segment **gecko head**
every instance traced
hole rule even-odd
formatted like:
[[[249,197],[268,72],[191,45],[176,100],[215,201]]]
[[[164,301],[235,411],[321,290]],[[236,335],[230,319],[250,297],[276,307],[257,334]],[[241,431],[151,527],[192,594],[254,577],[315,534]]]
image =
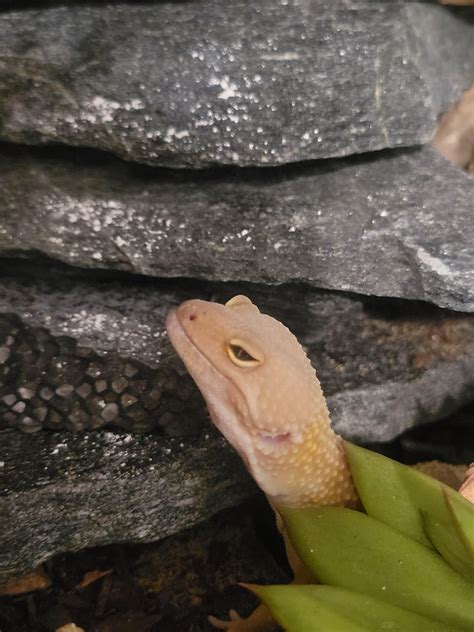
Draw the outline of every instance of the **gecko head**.
[[[295,337],[282,323],[263,313],[245,296],[236,296],[224,305],[200,300],[189,300],[168,314],[166,325],[171,342],[183,361],[205,399],[213,422],[241,456],[256,481],[267,494],[278,495],[284,493],[282,479],[285,468],[290,468],[293,460],[301,459],[301,448],[307,437],[308,430],[318,418],[324,422],[328,419],[326,405],[318,380],[307,356]]]

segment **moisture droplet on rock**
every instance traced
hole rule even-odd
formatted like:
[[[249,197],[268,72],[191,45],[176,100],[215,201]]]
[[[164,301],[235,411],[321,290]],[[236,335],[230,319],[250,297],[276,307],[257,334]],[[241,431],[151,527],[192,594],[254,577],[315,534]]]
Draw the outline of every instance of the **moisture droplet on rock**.
[[[52,410],[49,414],[49,422],[55,425],[59,425],[63,420],[61,416],[56,411]]]
[[[11,406],[16,402],[17,398],[14,394],[9,394],[2,398],[2,400],[7,406]]]
[[[73,392],[74,391],[74,387],[70,384],[66,383],[58,387],[55,392],[58,395],[65,398],[70,396]]]
[[[137,369],[132,365],[128,363],[127,363],[124,370],[126,376],[128,377],[132,377],[136,375],[137,371]]]
[[[41,422],[45,420],[47,413],[48,412],[46,407],[38,407],[33,410],[33,414],[34,414],[37,420]]]
[[[104,408],[101,414],[102,418],[107,422],[111,422],[115,420],[117,417],[119,413],[119,409],[117,405],[118,404],[112,403],[111,404],[107,404]]]
[[[68,419],[72,426],[75,431],[79,431],[85,429],[87,425],[89,418],[88,414],[84,410],[78,409],[69,414]]]
[[[12,409],[16,412],[18,413],[22,413],[25,409],[26,405],[24,402],[20,401],[15,404]]]
[[[82,398],[84,399],[88,397],[92,392],[92,387],[87,383],[82,383],[76,390],[77,394]]]
[[[121,399],[120,399],[122,406],[126,408],[134,404],[138,401],[137,398],[130,394],[126,393],[127,394],[122,395]]]
[[[112,382],[112,388],[115,392],[120,394],[128,385],[128,381],[125,378],[121,377]]]
[[[160,400],[161,396],[161,391],[158,389],[152,389],[148,395],[148,396],[151,400],[157,402]]]
[[[104,380],[99,380],[95,382],[95,389],[97,393],[101,393],[105,391],[107,388],[107,382]]]
[[[34,433],[42,429],[42,424],[30,417],[24,417],[20,422],[20,426],[23,431],[27,433]]]
[[[101,374],[101,368],[95,364],[91,364],[88,368],[86,372],[90,377],[94,378],[98,378]]]
[[[50,388],[46,387],[44,388],[42,388],[40,392],[40,396],[42,399],[47,401],[51,399],[54,395],[53,391]]]
[[[34,391],[31,389],[24,387],[22,387],[18,389],[18,393],[22,399],[31,399],[34,395]]]

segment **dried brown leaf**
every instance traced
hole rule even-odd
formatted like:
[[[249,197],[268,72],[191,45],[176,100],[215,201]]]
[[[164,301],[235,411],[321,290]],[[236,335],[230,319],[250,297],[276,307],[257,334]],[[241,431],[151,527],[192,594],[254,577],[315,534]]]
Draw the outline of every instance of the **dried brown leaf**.
[[[46,589],[51,585],[51,581],[42,566],[31,572],[18,578],[14,578],[4,583],[0,584],[0,595],[16,595]]]
[[[93,583],[102,578],[109,575],[113,572],[113,569],[109,569],[103,571],[99,570],[95,570],[87,572],[83,577],[80,583],[76,587],[76,589],[80,590],[84,589]]]

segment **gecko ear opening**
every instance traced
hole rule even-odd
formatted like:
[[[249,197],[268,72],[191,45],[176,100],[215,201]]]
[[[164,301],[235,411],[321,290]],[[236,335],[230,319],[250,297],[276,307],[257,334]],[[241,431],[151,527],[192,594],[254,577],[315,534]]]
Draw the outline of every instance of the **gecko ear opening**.
[[[286,453],[290,444],[294,443],[292,435],[290,432],[282,433],[274,433],[262,431],[259,431],[257,435],[257,447],[260,452],[268,456],[271,455],[278,456],[281,452]]]
[[[247,296],[243,295],[236,295],[230,299],[225,303],[225,307],[235,308],[236,307],[244,307],[251,308],[259,312],[259,310],[257,306],[253,304],[251,300]]]
[[[227,355],[236,366],[247,368],[254,367],[262,364],[263,360],[261,354],[253,350],[249,350],[247,345],[238,339],[232,339],[226,346]]]

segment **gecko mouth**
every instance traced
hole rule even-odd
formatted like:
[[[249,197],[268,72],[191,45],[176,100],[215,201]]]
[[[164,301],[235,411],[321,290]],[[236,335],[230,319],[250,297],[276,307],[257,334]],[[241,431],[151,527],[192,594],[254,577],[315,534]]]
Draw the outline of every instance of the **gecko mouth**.
[[[240,399],[246,404],[245,398],[241,390],[235,382],[230,378],[217,369],[206,353],[199,348],[189,334],[180,320],[176,310],[173,310],[168,313],[166,320],[166,327],[171,343],[183,361],[188,371],[193,378],[200,390],[211,412],[215,407],[203,391],[201,387],[206,370],[214,376],[214,380],[220,380],[229,386],[239,394]],[[197,359],[199,365],[197,369],[190,366],[192,358]]]
[[[240,389],[226,376],[220,372],[206,355],[194,342],[179,319],[174,309],[166,318],[166,327],[172,344],[196,383],[207,405],[212,421],[239,454],[247,467],[249,468],[248,452],[248,445],[251,441],[251,435],[242,423],[234,405],[230,404],[226,406],[226,399],[230,400],[226,395],[226,390],[237,392],[240,400],[247,409],[247,404]]]
[[[198,347],[187,331],[175,310],[171,310],[166,319],[166,326],[170,340],[192,376],[205,400],[212,419],[215,424],[234,446],[244,460],[244,454],[229,436],[229,424],[222,421],[218,406],[219,396],[223,397],[226,386],[238,393],[240,401],[245,405],[248,419],[249,412],[245,396],[237,384],[231,378],[219,371],[203,350]],[[257,433],[261,441],[261,448],[271,450],[285,445],[294,438],[290,432],[276,433],[266,429],[256,427]],[[220,380],[219,395],[213,395]],[[239,426],[241,430],[245,429],[245,424],[240,421]]]
[[[191,354],[198,356],[201,363],[205,363],[207,368],[216,373],[223,379],[227,381],[237,388],[235,384],[226,376],[219,371],[208,357],[205,352],[200,349],[193,340],[180,320],[176,310],[171,310],[167,315],[165,324],[171,342],[178,354],[186,365],[190,374],[194,377],[194,373],[186,361]],[[191,347],[191,352],[188,351]]]

